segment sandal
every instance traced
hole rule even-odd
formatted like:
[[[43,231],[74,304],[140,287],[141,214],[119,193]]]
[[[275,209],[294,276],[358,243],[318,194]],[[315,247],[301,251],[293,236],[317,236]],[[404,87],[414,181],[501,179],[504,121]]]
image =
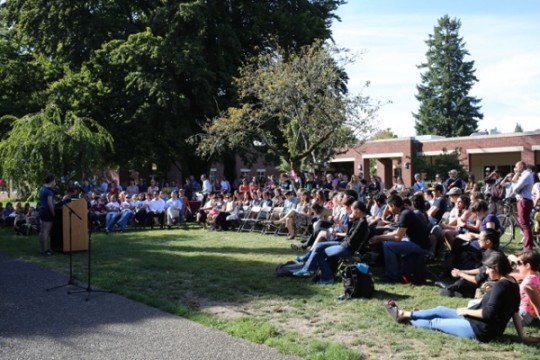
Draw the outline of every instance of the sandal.
[[[394,320],[399,323],[403,322],[404,320],[400,315],[399,309],[395,301],[390,299],[390,301],[389,299],[385,305],[384,305],[390,317]]]

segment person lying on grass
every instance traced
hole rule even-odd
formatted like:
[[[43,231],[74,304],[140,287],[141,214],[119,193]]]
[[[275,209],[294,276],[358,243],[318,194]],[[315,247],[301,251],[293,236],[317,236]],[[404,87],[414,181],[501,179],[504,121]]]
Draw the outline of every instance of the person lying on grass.
[[[519,309],[520,299],[519,287],[516,280],[510,276],[512,268],[506,256],[500,253],[493,253],[484,262],[488,276],[495,281],[492,290],[485,295],[480,302],[471,308],[466,307],[454,309],[442,306],[426,310],[401,311],[393,300],[389,300],[385,305],[387,311],[394,320],[401,323],[409,323],[416,327],[437,330],[448,334],[471,339],[476,339],[482,342],[488,342],[502,335],[511,318],[521,340],[526,343],[540,342],[540,338],[528,337],[524,335]]]

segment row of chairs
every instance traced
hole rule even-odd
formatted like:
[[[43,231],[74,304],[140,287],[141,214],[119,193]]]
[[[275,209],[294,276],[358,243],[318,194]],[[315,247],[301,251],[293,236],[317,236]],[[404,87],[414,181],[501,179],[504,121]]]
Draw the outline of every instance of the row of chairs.
[[[239,218],[238,231],[241,232],[259,232],[264,234],[285,235],[288,233],[285,223],[276,223],[283,215],[283,207],[275,207],[254,205],[254,206],[243,208],[243,215]],[[307,219],[299,223],[295,223],[296,231],[298,235],[306,234],[309,230]]]

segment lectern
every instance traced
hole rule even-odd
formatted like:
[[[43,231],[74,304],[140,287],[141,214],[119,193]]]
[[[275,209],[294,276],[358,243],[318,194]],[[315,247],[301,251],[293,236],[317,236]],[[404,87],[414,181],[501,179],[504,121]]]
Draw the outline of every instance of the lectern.
[[[84,199],[76,199],[55,209],[56,213],[51,234],[51,248],[57,252],[84,251],[88,250],[88,214],[87,201]],[[71,247],[70,244],[70,233],[71,235]],[[72,210],[73,214],[69,215]]]

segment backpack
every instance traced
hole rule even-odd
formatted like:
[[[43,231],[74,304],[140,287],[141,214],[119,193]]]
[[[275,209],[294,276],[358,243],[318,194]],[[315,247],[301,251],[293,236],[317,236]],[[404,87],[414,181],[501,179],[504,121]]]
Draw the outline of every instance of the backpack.
[[[491,186],[491,196],[493,201],[497,201],[505,198],[505,189],[504,187],[500,185],[500,181]]]
[[[276,277],[281,277],[292,276],[292,275],[295,271],[300,270],[303,266],[304,264],[293,261],[288,261],[288,262],[281,264],[280,264],[276,267],[275,272]]]
[[[342,273],[342,283],[344,287],[344,294],[345,298],[371,298],[373,295],[375,290],[373,281],[370,274],[363,273],[358,269],[356,265],[348,265]]]

